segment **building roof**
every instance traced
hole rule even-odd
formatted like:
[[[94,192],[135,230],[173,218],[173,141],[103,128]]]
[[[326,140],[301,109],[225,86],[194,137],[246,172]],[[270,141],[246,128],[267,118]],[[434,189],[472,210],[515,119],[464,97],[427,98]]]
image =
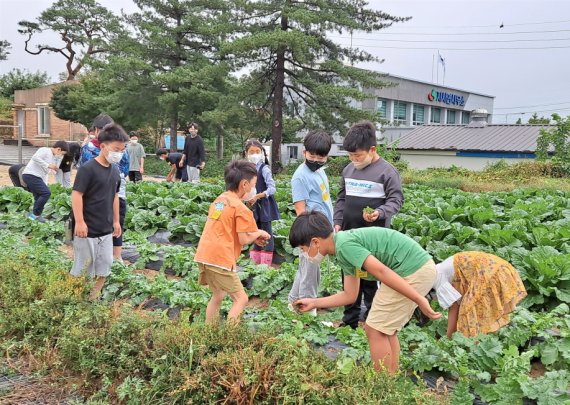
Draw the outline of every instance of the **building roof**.
[[[481,128],[474,128],[463,125],[445,125],[431,124],[420,126],[401,137],[397,146],[397,150],[435,150],[493,152],[509,152],[532,153],[536,152],[536,142],[541,129],[555,128],[555,125],[496,125],[490,124]]]
[[[391,78],[390,77],[414,82],[445,89],[454,90],[477,95],[494,99],[496,96],[486,94],[467,90],[462,89],[454,87],[450,87],[443,84],[436,83],[410,78],[389,73],[384,73],[375,71],[382,75],[386,75],[387,78]]]

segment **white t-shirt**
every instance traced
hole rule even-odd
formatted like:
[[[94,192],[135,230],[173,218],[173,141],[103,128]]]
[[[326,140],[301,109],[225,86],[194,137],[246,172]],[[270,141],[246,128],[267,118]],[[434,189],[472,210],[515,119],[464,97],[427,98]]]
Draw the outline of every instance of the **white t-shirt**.
[[[27,174],[35,176],[41,178],[47,185],[48,181],[49,165],[56,163],[56,159],[53,153],[51,148],[47,147],[43,147],[38,149],[26,166],[22,174]]]

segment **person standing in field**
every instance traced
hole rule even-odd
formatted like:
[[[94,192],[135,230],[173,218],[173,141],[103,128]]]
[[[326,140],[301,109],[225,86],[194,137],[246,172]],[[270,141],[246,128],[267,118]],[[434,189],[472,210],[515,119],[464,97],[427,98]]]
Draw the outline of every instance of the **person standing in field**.
[[[46,222],[46,219],[41,216],[44,208],[51,195],[51,192],[47,184],[49,170],[58,171],[57,158],[62,157],[68,150],[67,142],[59,140],[55,142],[52,147],[43,147],[38,149],[34,154],[22,172],[22,177],[28,189],[34,196],[34,203],[32,212],[28,214],[28,218],[40,222]]]
[[[292,197],[297,217],[305,212],[316,211],[323,213],[331,225],[332,233],[333,209],[330,194],[330,190],[327,176],[323,168],[327,160],[332,144],[332,139],[330,135],[321,129],[311,131],[306,135],[303,142],[305,150],[304,149],[305,162],[298,167],[291,180],[292,186]],[[295,310],[292,303],[301,298],[317,298],[320,281],[320,262],[303,255],[299,255],[299,267],[294,279],[293,285],[288,296],[288,306],[290,310]],[[312,309],[310,314],[317,315],[316,309]]]
[[[58,169],[56,173],[56,182],[67,188],[71,188],[71,171],[73,165],[78,163],[80,156],[81,147],[78,143],[74,142],[70,142],[68,145],[68,152],[64,154]]]
[[[256,194],[257,169],[253,163],[239,160],[231,162],[226,166],[224,173],[226,189],[210,206],[206,223],[197,248],[194,259],[198,264],[199,270],[199,285],[208,285],[212,292],[212,297],[207,306],[206,313],[206,323],[211,324],[217,322],[222,302],[227,293],[231,297],[233,304],[228,314],[228,320],[237,322],[248,301],[247,295],[237,273],[237,260],[241,253],[243,246],[254,242],[261,246],[265,245],[271,237],[266,231],[258,229],[251,210],[244,205],[243,201],[250,201]]]
[[[437,264],[437,276],[434,287],[440,306],[445,309],[449,309],[447,334],[449,338],[457,331],[466,336],[473,337],[480,333],[493,333],[510,322],[510,314],[527,294],[523,283],[517,270],[509,263],[500,257],[484,252],[460,252]]]
[[[94,300],[99,296],[106,278],[110,273],[113,260],[113,237],[120,237],[122,233],[120,222],[119,195],[121,184],[121,175],[116,165],[120,162],[123,156],[128,137],[123,129],[118,124],[107,124],[98,135],[100,150],[98,156],[92,159],[79,168],[74,182],[72,194],[72,208],[74,227],[74,262],[71,271],[71,275],[80,276],[85,273],[96,280],[90,294],[90,299]]]
[[[280,219],[280,216],[277,203],[274,197],[276,191],[275,182],[273,178],[265,150],[260,142],[255,140],[250,140],[245,143],[244,153],[247,160],[255,164],[257,169],[256,195],[247,202],[252,208],[256,222],[258,228],[263,230],[272,236],[272,221]],[[272,237],[267,245],[263,247],[255,245],[250,250],[250,258],[257,264],[264,264],[269,266],[273,263],[274,238]]]
[[[198,134],[199,125],[193,122],[187,128],[188,135],[186,136],[182,158],[178,166],[182,168],[186,166],[188,175],[188,181],[194,183],[198,183],[200,179],[200,172],[205,166],[205,150],[203,140]]]
[[[348,131],[342,146],[348,153],[351,162],[343,170],[340,182],[340,188],[334,210],[334,225],[336,231],[353,229],[373,226],[390,228],[392,217],[398,213],[404,202],[401,184],[400,175],[396,168],[378,155],[377,150],[376,128],[372,122],[366,121],[353,125]],[[378,288],[378,281],[362,279],[359,286],[359,292],[354,303],[346,306],[344,312],[341,325],[347,325],[356,329],[360,320],[362,299],[366,308],[364,316],[362,320],[366,319],[372,305],[372,301]]]
[[[135,131],[130,134],[130,142],[127,147],[127,151],[129,158],[129,171],[128,175],[130,181],[135,182],[142,181],[144,172],[144,163],[146,155],[142,144],[138,143],[139,139],[138,135]]]

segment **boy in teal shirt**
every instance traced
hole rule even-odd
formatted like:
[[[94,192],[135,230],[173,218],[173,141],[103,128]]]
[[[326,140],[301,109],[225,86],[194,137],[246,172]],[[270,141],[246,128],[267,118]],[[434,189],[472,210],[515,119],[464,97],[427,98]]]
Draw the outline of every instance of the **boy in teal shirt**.
[[[344,273],[344,291],[328,297],[299,299],[295,303],[300,311],[305,312],[317,308],[337,307],[354,302],[359,289],[360,279],[380,281],[382,283],[376,294],[370,311],[366,320],[365,329],[369,343],[371,356],[375,369],[380,370],[384,369],[393,374],[398,370],[400,349],[397,333],[410,319],[417,306],[430,319],[437,319],[442,315],[433,311],[425,296],[433,286],[436,276],[435,264],[429,255],[419,244],[409,237],[391,229],[376,227],[354,229],[333,234],[329,220],[322,213],[310,212],[298,216],[291,228],[289,238],[292,247],[300,247],[307,261],[319,262],[327,255],[335,255]]]

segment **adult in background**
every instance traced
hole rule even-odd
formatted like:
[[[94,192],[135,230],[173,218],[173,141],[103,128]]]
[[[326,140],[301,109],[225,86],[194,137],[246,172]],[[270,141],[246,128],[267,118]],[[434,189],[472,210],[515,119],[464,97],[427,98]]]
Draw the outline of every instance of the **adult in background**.
[[[193,122],[188,125],[187,133],[189,134],[186,136],[182,158],[178,166],[182,168],[186,165],[188,176],[188,182],[198,183],[200,179],[200,171],[205,167],[205,150],[203,140],[198,134],[199,125]]]
[[[167,162],[170,166],[170,170],[166,178],[166,182],[172,182],[178,180],[182,182],[188,182],[187,170],[184,168],[180,168],[179,164],[182,158],[182,153],[174,152],[169,152],[166,148],[161,148],[156,151],[156,155],[162,160]]]
[[[49,170],[58,171],[57,158],[67,152],[68,148],[67,142],[59,140],[55,142],[53,147],[43,147],[38,149],[26,166],[22,173],[22,178],[27,186],[29,191],[33,194],[34,200],[33,211],[29,213],[28,218],[40,222],[47,222],[41,215],[45,205],[51,196],[51,192],[47,184]]]
[[[129,171],[128,176],[130,181],[135,182],[142,181],[144,172],[144,162],[146,157],[143,145],[138,143],[139,139],[137,132],[130,132],[130,141],[127,147],[127,152],[129,156]]]
[[[74,142],[70,142],[68,145],[68,151],[63,157],[60,163],[55,177],[57,182],[67,188],[71,188],[71,172],[72,166],[78,163],[81,155],[81,147],[78,143]]]

